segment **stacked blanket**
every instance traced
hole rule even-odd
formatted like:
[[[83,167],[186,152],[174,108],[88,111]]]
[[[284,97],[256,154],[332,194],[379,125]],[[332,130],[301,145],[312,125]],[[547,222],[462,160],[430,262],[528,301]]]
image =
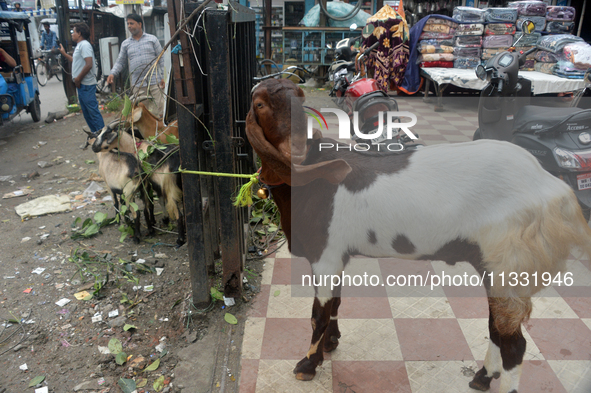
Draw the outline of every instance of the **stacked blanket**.
[[[518,10],[514,8],[489,8],[485,10],[485,22],[490,23],[498,22],[513,23],[517,20],[518,14]]]
[[[545,2],[541,1],[516,1],[508,3],[508,7],[513,8],[517,8],[519,16],[546,16],[546,10],[547,6]]]
[[[545,31],[552,34],[572,34],[574,30],[574,21],[576,13],[574,7],[560,6],[548,6],[546,14],[546,27]]]
[[[416,62],[423,67],[445,67],[449,68],[453,67],[453,62],[455,58],[454,51],[454,35],[458,25],[453,21],[433,16],[426,21],[420,36],[420,40],[417,44],[416,49],[418,56]]]
[[[478,23],[480,24],[485,22],[485,10],[472,7],[459,6],[454,8],[453,14],[453,18],[460,23]]]
[[[484,35],[513,35],[516,31],[516,27],[514,23],[489,23],[485,25]]]

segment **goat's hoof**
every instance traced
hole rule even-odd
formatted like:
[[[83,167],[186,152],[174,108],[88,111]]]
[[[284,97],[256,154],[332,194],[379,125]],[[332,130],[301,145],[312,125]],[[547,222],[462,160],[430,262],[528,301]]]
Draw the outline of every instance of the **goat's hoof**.
[[[140,238],[135,237],[134,236],[133,241],[135,244],[139,244],[140,242]]]
[[[336,336],[331,336],[329,340],[324,340],[323,352],[330,352],[334,350],[338,347],[339,343],[339,338]]]
[[[473,379],[469,384],[469,387],[473,389],[482,391],[486,391],[490,389],[490,384],[493,378],[493,377],[486,377],[487,372],[486,368],[482,367],[475,375]]]
[[[296,379],[304,381],[309,381],[313,379],[316,373],[315,369],[316,367],[310,359],[304,358],[297,364],[293,371],[296,376]]]

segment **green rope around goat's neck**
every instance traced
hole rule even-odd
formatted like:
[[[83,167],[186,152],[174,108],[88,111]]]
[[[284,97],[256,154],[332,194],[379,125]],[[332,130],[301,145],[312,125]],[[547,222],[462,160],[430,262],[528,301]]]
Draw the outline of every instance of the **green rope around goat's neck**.
[[[242,178],[246,178],[250,179],[246,184],[242,185],[239,191],[237,196],[234,201],[233,205],[239,207],[243,207],[248,206],[253,204],[252,196],[253,194],[252,190],[252,186],[258,184],[259,173],[255,173],[250,175],[240,174],[233,174],[212,172],[198,171],[194,171],[179,169],[179,173],[202,175],[207,176],[230,177]]]

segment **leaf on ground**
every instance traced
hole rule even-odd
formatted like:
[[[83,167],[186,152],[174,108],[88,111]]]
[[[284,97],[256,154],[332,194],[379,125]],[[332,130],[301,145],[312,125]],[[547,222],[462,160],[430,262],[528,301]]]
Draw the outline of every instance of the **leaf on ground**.
[[[115,360],[118,365],[123,365],[127,360],[127,354],[124,352],[120,352],[116,355]]]
[[[210,292],[212,297],[217,300],[223,300],[223,295],[220,291],[213,287],[211,287]]]
[[[85,160],[85,163],[89,165],[97,163],[94,161],[96,160]]]
[[[124,331],[127,331],[131,329],[136,329],[138,328],[134,325],[129,324],[125,324],[123,328]]]
[[[122,352],[122,345],[120,341],[116,338],[113,338],[109,341],[108,346],[108,347],[112,354],[116,355]]]
[[[154,371],[157,369],[158,369],[160,363],[160,359],[156,359],[154,362],[144,369],[144,372],[149,371]]]
[[[137,388],[142,388],[147,385],[148,381],[146,378],[140,378],[137,382]]]
[[[97,224],[93,224],[89,226],[84,233],[83,236],[88,237],[89,237],[99,232],[99,228]]]
[[[96,212],[94,216],[94,219],[95,223],[100,224],[108,217],[107,214],[106,214],[102,212]]]
[[[280,290],[276,290],[273,295],[275,297],[279,296],[280,294]]]
[[[118,382],[119,387],[120,387],[123,392],[124,393],[131,393],[136,390],[137,387],[135,381],[131,379],[127,379],[121,378]]]
[[[163,389],[165,377],[162,375],[154,382],[153,386],[156,391],[159,392]]]
[[[230,324],[236,325],[238,322],[235,316],[229,313],[226,313],[224,317],[225,321]]]
[[[28,387],[32,387],[37,385],[43,382],[45,378],[45,376],[38,376],[34,378],[33,378],[30,382]]]

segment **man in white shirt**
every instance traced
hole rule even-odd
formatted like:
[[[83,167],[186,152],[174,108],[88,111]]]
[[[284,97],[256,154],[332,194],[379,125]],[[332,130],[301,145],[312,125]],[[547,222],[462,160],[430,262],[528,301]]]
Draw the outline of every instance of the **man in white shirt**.
[[[72,32],[72,41],[76,43],[76,47],[72,56],[67,53],[60,43],[60,51],[72,65],[72,77],[78,93],[78,100],[85,119],[92,133],[98,134],[104,127],[104,122],[98,106],[98,102],[96,98],[96,69],[94,53],[92,46],[88,41],[90,34],[90,29],[86,23],[78,23],[74,25]]]

